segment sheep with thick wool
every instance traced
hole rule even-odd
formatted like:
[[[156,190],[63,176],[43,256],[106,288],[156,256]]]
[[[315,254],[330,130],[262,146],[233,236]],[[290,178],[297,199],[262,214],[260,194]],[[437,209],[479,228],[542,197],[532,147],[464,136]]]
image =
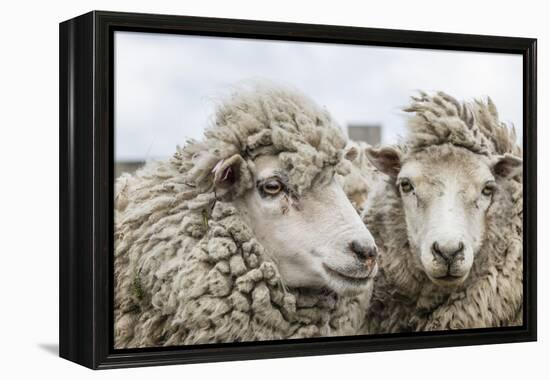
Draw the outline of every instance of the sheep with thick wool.
[[[372,289],[372,279],[377,270],[376,251],[372,237],[353,208],[335,177],[349,172],[350,164],[345,156],[354,156],[355,150],[345,150],[346,139],[328,113],[297,92],[269,85],[242,87],[218,107],[213,125],[206,130],[202,142],[190,141],[168,161],[149,163],[133,175],[123,175],[116,182],[115,207],[114,339],[116,348],[125,348],[267,340],[356,334],[364,321]]]
[[[388,177],[385,191],[376,193],[364,213],[364,221],[381,249],[380,268],[366,321],[367,333],[383,333],[510,326],[522,325],[523,283],[522,219],[523,203],[521,150],[516,143],[515,131],[499,121],[497,110],[491,100],[462,103],[442,92],[432,96],[422,93],[404,110],[414,115],[408,120],[409,134],[401,146],[368,148],[366,152],[373,164]]]

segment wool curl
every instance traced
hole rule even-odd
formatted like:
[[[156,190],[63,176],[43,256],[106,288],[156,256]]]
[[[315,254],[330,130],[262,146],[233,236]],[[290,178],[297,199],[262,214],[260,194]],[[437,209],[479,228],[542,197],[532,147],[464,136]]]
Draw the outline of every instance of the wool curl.
[[[351,163],[350,167],[345,175],[340,175],[336,177],[340,182],[345,193],[352,204],[359,214],[362,214],[369,205],[375,194],[384,190],[384,185],[387,180],[387,176],[375,168],[369,160],[365,151],[372,146],[366,142],[360,141],[349,141],[346,147],[346,157]]]
[[[486,155],[504,154],[508,153],[521,156],[521,149],[516,143],[516,133],[514,127],[509,128],[506,124],[500,121],[497,109],[490,97],[485,101],[477,99],[472,102],[460,102],[451,96],[443,92],[439,92],[435,95],[431,96],[421,91],[419,96],[412,97],[412,103],[403,110],[413,114],[408,123],[409,131],[408,140],[403,148],[415,152],[435,145],[450,144],[467,149],[477,154]]]
[[[250,165],[255,157],[265,154],[276,155],[287,172],[296,192],[300,193],[315,185],[317,179],[335,172],[343,175],[350,169],[343,159],[345,139],[326,111],[321,110],[300,94],[281,88],[256,86],[249,89],[242,89],[220,105],[213,125],[206,129],[204,141],[190,141],[169,160],[149,163],[133,175],[123,175],[116,181],[115,200],[115,249],[114,340],[116,348],[129,348],[286,339],[356,334],[363,321],[370,295],[369,291],[354,297],[338,296],[326,290],[286,289],[271,254],[264,249],[231,201],[254,185]],[[219,168],[236,160],[242,160],[237,184],[229,190],[216,189],[215,179]]]
[[[419,266],[416,258],[409,245],[405,218],[399,194],[394,183],[388,182],[385,191],[377,193],[363,215],[365,222],[381,249],[379,274],[376,279],[374,292],[366,320],[365,333],[384,333],[513,326],[522,325],[523,311],[523,252],[522,247],[523,225],[522,221],[523,199],[522,175],[509,179],[501,179],[497,182],[500,188],[486,214],[486,236],[469,275],[462,285],[452,290],[437,286],[430,281]],[[420,97],[414,97],[411,105],[404,110],[413,113],[409,123],[410,134],[404,144],[397,147],[405,161],[417,154],[431,154],[437,152],[452,151],[453,147],[465,148],[476,154],[489,157],[505,154],[511,154],[521,157],[521,148],[516,144],[514,131],[499,121],[496,108],[490,99],[485,102],[478,100],[471,103],[461,103],[443,92],[432,96],[422,93]]]
[[[205,131],[203,141],[189,141],[184,148],[179,148],[173,159],[173,164],[177,166],[182,173],[186,173],[186,181],[197,188],[197,193],[204,193],[212,190],[214,183],[213,169],[236,155],[249,162],[259,155],[278,155],[280,163],[294,186],[294,191],[299,195],[311,186],[315,180],[335,171],[345,175],[350,168],[342,158],[346,140],[339,128],[326,110],[321,109],[300,93],[280,87],[263,84],[254,84],[240,89],[220,105],[216,113],[214,125]],[[253,185],[250,175],[243,173],[248,180],[240,181],[240,187],[232,189],[233,196],[239,196]]]

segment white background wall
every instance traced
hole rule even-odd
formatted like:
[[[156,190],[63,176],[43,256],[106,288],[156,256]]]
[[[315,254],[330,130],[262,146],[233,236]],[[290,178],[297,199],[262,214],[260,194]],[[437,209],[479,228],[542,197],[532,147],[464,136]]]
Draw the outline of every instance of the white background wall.
[[[355,2],[341,0],[324,3],[289,0],[247,2],[238,0],[165,1],[161,0],[81,1],[3,2],[1,29],[0,85],[3,104],[0,113],[0,149],[2,245],[0,267],[0,378],[42,378],[193,379],[289,379],[293,378],[322,379],[346,378],[371,379],[415,378],[430,379],[488,379],[549,378],[550,327],[548,313],[550,282],[545,278],[550,269],[546,254],[549,248],[550,207],[545,195],[549,190],[550,136],[545,124],[549,121],[545,108],[550,104],[550,78],[545,68],[550,67],[550,30],[543,1],[491,1],[465,0],[454,2],[419,0]],[[539,37],[539,232],[539,342],[531,343],[301,358],[106,371],[95,373],[56,357],[58,329],[58,55],[58,22],[93,9],[131,11],[377,27],[533,37]]]

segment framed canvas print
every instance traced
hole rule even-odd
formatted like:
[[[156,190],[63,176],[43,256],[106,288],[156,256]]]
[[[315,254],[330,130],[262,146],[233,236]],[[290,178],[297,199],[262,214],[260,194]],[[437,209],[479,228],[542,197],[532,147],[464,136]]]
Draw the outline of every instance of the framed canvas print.
[[[536,39],[347,27],[94,11],[60,24],[60,356],[94,369],[122,367],[529,341],[536,340]]]

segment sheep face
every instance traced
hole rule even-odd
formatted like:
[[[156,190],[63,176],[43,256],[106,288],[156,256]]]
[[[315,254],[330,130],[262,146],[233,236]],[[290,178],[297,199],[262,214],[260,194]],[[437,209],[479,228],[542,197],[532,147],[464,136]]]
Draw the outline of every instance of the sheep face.
[[[406,221],[409,243],[427,277],[435,284],[448,287],[459,285],[467,278],[476,256],[483,243],[485,235],[487,211],[491,206],[495,193],[500,190],[499,183],[501,179],[517,175],[521,168],[521,160],[510,155],[496,157],[492,159],[452,145],[430,147],[402,158],[398,151],[391,148],[370,151],[370,157],[375,165],[392,177],[400,195]]]
[[[332,176],[318,182],[299,196],[295,192],[277,156],[259,156],[251,166],[255,186],[234,202],[254,231],[256,237],[277,262],[280,273],[287,286],[306,288],[328,288],[340,294],[355,294],[366,289],[377,272],[376,249],[373,238],[350,203],[341,187]]]

